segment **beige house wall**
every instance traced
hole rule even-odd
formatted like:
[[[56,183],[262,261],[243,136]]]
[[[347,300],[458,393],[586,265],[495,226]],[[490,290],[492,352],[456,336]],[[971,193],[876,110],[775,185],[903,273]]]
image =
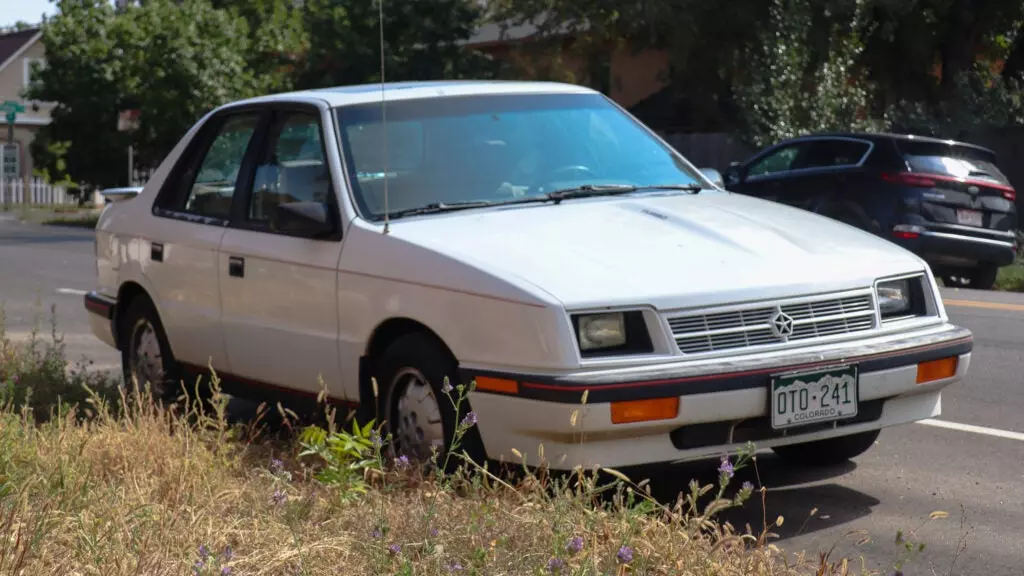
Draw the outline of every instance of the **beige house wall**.
[[[19,114],[15,123],[15,141],[19,146],[19,153],[22,177],[31,176],[34,168],[30,152],[30,145],[40,127],[49,122],[52,104],[28,101],[22,95],[26,88],[27,62],[45,58],[45,49],[41,41],[36,40],[32,45],[0,71],[0,102],[8,100],[16,101],[25,107],[25,112]],[[8,126],[5,117],[0,114],[0,142],[7,144],[8,134]]]

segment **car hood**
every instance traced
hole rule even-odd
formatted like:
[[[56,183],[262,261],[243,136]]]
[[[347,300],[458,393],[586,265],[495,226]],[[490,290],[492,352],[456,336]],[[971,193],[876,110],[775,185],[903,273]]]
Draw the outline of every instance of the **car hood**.
[[[649,305],[666,309],[763,299],[869,287],[877,277],[925,270],[923,262],[909,251],[871,234],[808,211],[732,193],[708,192],[692,195],[629,196],[568,200],[559,204],[525,205],[463,212],[392,222],[393,236],[506,277],[513,275],[573,308],[631,305]]]

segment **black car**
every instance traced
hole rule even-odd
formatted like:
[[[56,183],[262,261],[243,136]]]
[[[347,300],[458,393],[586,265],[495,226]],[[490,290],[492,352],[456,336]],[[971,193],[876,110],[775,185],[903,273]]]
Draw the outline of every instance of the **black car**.
[[[807,209],[885,237],[923,257],[948,286],[963,279],[971,287],[989,289],[994,285],[998,269],[1015,261],[1018,220],[1015,189],[997,166],[994,151],[967,143],[909,135],[850,133],[812,135],[790,139],[771,146],[743,163],[734,164],[723,174],[726,189]]]

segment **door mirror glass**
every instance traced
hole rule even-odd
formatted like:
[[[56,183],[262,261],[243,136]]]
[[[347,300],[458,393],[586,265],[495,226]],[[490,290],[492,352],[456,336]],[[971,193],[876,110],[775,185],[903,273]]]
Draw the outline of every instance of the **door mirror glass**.
[[[712,168],[701,168],[700,170],[703,175],[717,186],[720,187],[724,187],[724,183],[722,175],[716,169]]]
[[[724,177],[725,185],[733,185],[741,183],[741,169],[739,163],[732,163],[726,170]]]
[[[320,238],[331,234],[334,230],[330,217],[327,204],[313,201],[300,201],[283,203],[276,205],[272,222],[272,229],[286,234],[309,238]]]

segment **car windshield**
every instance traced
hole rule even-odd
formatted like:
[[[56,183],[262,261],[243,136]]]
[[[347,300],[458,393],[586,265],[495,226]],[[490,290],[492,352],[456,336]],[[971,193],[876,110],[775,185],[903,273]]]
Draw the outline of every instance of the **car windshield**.
[[[674,152],[600,94],[504,94],[389,101],[385,109],[387,130],[385,140],[380,102],[338,107],[337,112],[342,147],[355,199],[365,217],[376,220],[384,216],[384,176],[387,171],[388,213],[393,214],[432,205],[487,204],[529,200],[556,191],[579,187],[624,186],[646,187],[704,185],[705,181]]]

